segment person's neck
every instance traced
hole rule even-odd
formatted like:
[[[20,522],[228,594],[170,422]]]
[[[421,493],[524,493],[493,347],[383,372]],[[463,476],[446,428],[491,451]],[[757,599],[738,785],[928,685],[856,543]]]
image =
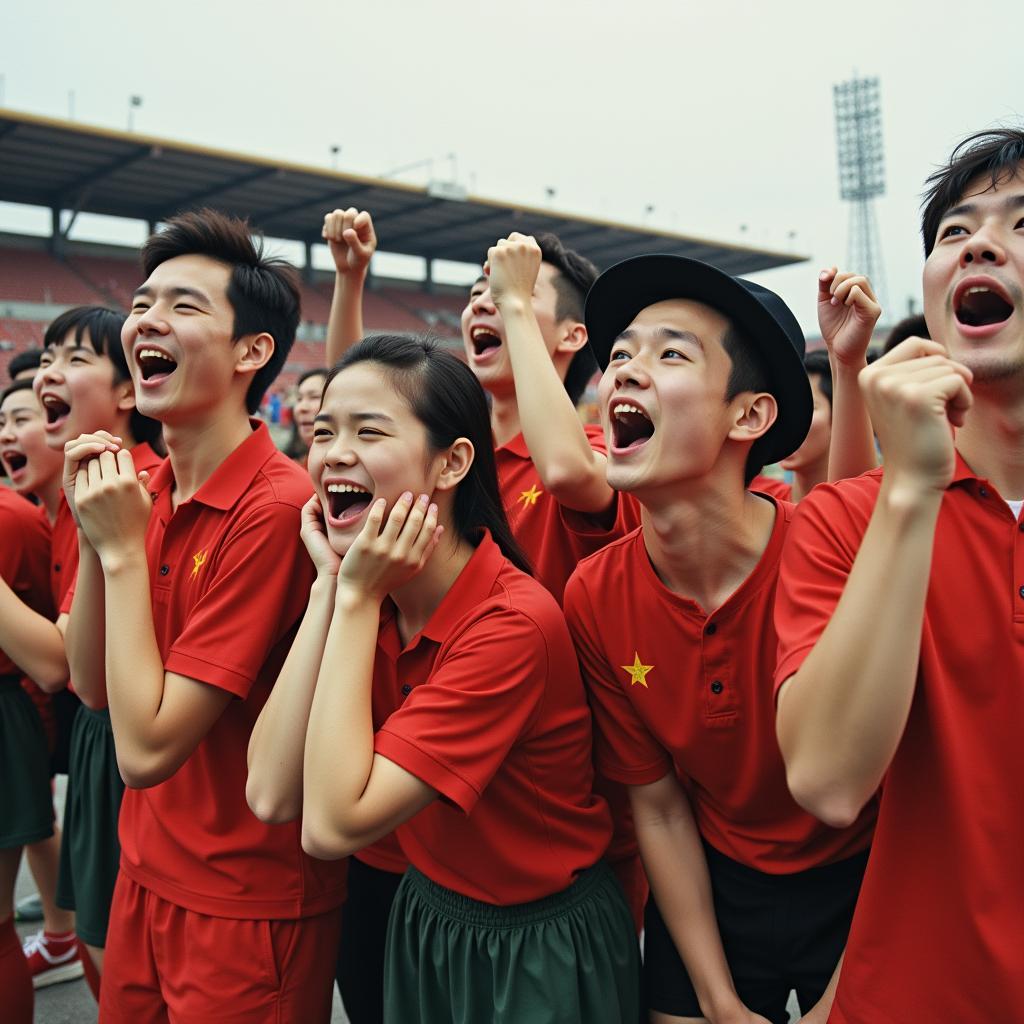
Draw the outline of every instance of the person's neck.
[[[63,492],[62,487],[62,473],[57,473],[42,486],[35,489],[34,493],[41,505],[51,526],[56,520]]]
[[[767,546],[774,527],[776,511],[772,503],[747,491],[740,480],[691,481],[669,494],[644,502],[643,533],[646,549],[655,572],[668,589],[695,602],[708,613],[720,607],[753,571]]]
[[[229,455],[252,434],[252,427],[245,411],[234,408],[228,410],[220,410],[209,416],[177,425],[165,424],[163,434],[175,482],[173,501],[174,506],[191,498]]]
[[[791,501],[795,503],[803,499],[817,484],[827,481],[828,477],[828,453],[817,463],[794,470],[791,492]]]
[[[999,386],[973,387],[974,401],[967,415],[964,426],[956,431],[955,445],[961,455],[977,476],[989,480],[1004,498],[1014,500],[1024,499],[1024,391],[1011,390],[1003,381]]]
[[[475,549],[468,541],[446,530],[444,539],[425,565],[408,583],[394,591],[390,595],[398,610],[398,630],[403,645],[423,629],[469,562]]]
[[[515,393],[511,393],[501,395],[492,395],[491,412],[491,424],[495,447],[501,447],[508,443],[521,433],[522,429],[519,411]]]

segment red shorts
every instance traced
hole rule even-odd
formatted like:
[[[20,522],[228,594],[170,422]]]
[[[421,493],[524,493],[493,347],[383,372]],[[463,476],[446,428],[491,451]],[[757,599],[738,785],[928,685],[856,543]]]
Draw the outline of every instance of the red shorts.
[[[193,912],[164,900],[120,873],[116,884],[105,952],[100,1005],[101,1024],[311,1024],[329,1023],[340,925],[339,910],[307,918],[278,920],[217,918]]]

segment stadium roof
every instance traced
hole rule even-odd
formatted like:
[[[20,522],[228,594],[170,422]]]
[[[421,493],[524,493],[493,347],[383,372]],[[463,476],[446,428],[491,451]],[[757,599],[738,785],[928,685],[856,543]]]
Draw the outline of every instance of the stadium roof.
[[[736,275],[804,261],[804,256],[724,243],[652,229],[511,204],[464,194],[456,184],[443,182],[423,187],[214,149],[139,134],[109,130],[0,108],[0,201],[159,222],[182,210],[206,205],[247,217],[269,236],[318,243],[325,211],[353,206],[372,211],[382,251],[479,264],[488,246],[511,230],[555,231],[563,241],[603,266],[632,255],[663,251],[702,259]]]

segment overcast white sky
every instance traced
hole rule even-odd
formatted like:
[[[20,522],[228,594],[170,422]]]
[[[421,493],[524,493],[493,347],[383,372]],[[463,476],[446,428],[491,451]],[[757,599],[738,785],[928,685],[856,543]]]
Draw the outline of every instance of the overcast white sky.
[[[414,2],[297,0],[271,6],[233,0],[179,0],[158,6],[105,0],[38,0],[6,7],[0,37],[1,102],[9,108],[67,117],[71,90],[76,120],[124,129],[130,94],[143,96],[134,126],[145,133],[330,167],[330,145],[341,144],[340,168],[375,175],[418,160],[434,157],[436,176],[448,176],[454,152],[457,177],[476,194],[546,206],[545,187],[557,188],[554,208],[807,254],[813,262],[756,276],[787,299],[807,330],[814,329],[815,274],[819,266],[847,260],[848,207],[838,197],[831,86],[853,73],[881,76],[888,194],[876,201],[892,320],[900,317],[919,287],[918,199],[925,176],[961,136],[983,127],[1024,121],[1024,3],[1014,0],[954,4],[943,0],[864,0],[856,4],[665,0],[530,0]],[[3,207],[0,227],[22,223]],[[401,180],[425,183],[425,168]]]

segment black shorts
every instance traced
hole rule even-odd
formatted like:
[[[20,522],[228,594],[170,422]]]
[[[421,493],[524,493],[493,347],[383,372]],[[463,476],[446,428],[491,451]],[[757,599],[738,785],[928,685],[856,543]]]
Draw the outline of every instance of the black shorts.
[[[348,897],[341,910],[342,918],[341,934],[336,971],[336,980],[346,1013],[352,1024],[383,1024],[385,942],[391,908],[403,875],[373,867],[353,856],[348,861],[347,887]]]
[[[867,858],[867,851],[840,862],[789,875],[769,875],[736,862],[705,844],[716,916],[724,950],[738,996],[750,1010],[780,1024],[788,1024],[787,1001],[794,990],[804,1014],[822,997],[845,945]],[[646,906],[644,976],[647,1009],[684,1017],[702,1016],[696,993],[652,895]]]

